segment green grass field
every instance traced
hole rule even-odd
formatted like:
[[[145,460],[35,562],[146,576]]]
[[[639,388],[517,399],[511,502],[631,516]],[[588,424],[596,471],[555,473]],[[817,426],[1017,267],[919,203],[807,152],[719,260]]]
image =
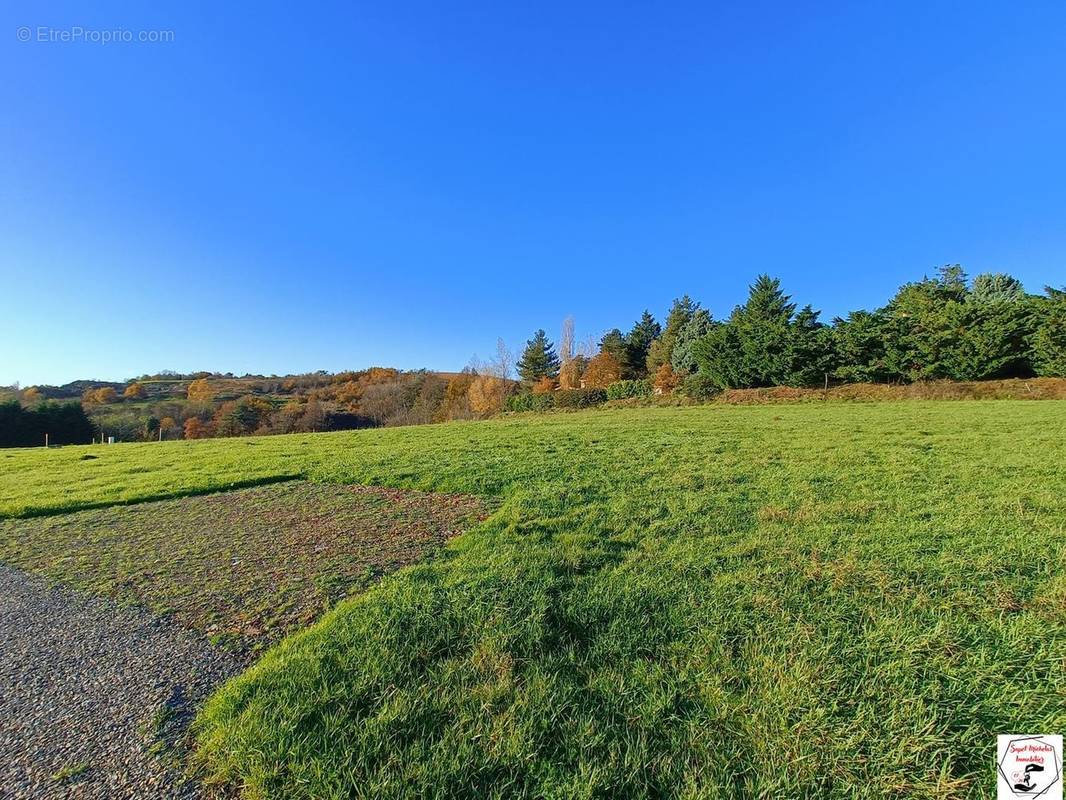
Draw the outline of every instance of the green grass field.
[[[212,781],[241,786],[249,798],[436,797],[993,797],[996,733],[1058,733],[1066,720],[1066,402],[991,401],[614,410],[333,434],[0,453],[0,515],[31,516],[246,486],[299,476],[323,483],[358,483],[482,495],[498,510],[447,546],[441,558],[391,575],[283,642],[216,694],[197,720],[198,760]]]

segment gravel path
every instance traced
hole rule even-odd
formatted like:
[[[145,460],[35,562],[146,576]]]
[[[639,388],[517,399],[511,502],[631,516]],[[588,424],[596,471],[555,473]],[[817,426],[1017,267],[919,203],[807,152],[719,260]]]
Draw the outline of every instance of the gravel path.
[[[108,600],[49,586],[40,580],[0,564],[0,754],[0,798],[197,798],[197,785],[184,778],[180,763],[180,742],[195,707],[213,687],[243,666],[239,657],[210,645],[203,637],[137,609],[120,607]]]

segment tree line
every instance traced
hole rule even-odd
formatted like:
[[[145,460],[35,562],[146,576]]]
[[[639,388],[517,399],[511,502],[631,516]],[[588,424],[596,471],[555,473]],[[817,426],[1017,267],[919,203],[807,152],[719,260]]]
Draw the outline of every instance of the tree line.
[[[873,311],[859,310],[825,324],[810,304],[799,308],[784,291],[779,280],[763,274],[750,286],[747,299],[721,321],[686,295],[674,301],[662,326],[646,310],[627,333],[615,328],[600,337],[595,353],[558,352],[543,330],[538,330],[527,343],[517,367],[527,397],[511,401],[511,407],[535,407],[538,403],[527,396],[559,390],[612,391],[615,396],[679,391],[700,398],[725,389],[779,386],[808,387],[840,383],[903,383],[942,379],[964,381],[1041,376],[1066,377],[1066,290],[1047,287],[1042,295],[1027,294],[1019,280],[1004,273],[986,273],[969,280],[959,265],[941,267],[936,276],[902,285],[886,305]]]
[[[34,407],[25,407],[16,399],[0,401],[0,447],[19,447],[40,446],[44,444],[47,436],[48,443],[56,445],[71,444],[88,444],[95,434],[95,429],[80,403],[41,401]]]

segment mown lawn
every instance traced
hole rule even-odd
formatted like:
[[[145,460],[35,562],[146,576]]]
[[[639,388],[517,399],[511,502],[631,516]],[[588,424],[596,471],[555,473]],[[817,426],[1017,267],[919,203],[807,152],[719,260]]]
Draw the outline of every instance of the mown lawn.
[[[992,401],[600,411],[479,423],[264,439],[74,448],[0,455],[0,513],[26,515],[216,489],[298,475],[324,482],[351,482],[495,496],[500,510],[447,546],[447,557],[398,573],[340,605],[311,628],[288,638],[216,695],[198,718],[199,759],[213,781],[242,785],[249,797],[992,797],[996,733],[1055,733],[1066,727],[1066,403]]]

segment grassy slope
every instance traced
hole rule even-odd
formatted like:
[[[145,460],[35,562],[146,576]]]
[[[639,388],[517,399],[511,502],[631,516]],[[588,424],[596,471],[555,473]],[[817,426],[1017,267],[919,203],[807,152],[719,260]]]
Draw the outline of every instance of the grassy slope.
[[[315,478],[500,495],[502,510],[449,547],[449,558],[396,575],[285,642],[217,695],[200,718],[201,755],[216,779],[245,783],[251,797],[332,797],[397,795],[572,796],[992,796],[991,755],[996,732],[1054,732],[1065,727],[1066,579],[1063,568],[1066,512],[1066,403],[985,402],[674,409],[645,409],[313,436],[18,453],[0,460],[0,512],[36,513],[303,473]]]

